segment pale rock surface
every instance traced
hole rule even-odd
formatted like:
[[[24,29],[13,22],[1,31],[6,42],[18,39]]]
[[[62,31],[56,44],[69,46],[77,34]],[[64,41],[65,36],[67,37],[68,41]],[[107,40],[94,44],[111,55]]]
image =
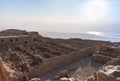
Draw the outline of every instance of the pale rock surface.
[[[29,81],[41,81],[41,79],[39,78],[33,78]]]
[[[96,73],[90,78],[86,81],[120,81],[120,65],[115,66],[111,65],[109,65],[105,67],[101,70],[100,70]]]

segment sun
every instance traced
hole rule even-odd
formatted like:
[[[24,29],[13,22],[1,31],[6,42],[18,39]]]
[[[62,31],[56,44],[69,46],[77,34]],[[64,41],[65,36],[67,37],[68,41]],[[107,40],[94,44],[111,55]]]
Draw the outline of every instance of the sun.
[[[86,13],[87,18],[92,19],[98,19],[102,18],[106,15],[107,11],[107,7],[108,7],[107,3],[103,0],[93,0],[87,3],[85,9],[86,7],[85,11],[85,15]]]

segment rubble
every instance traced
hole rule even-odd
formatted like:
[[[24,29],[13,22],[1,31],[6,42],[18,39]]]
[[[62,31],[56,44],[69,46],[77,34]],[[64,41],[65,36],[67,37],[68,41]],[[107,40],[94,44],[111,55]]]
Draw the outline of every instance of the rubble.
[[[90,78],[86,81],[120,81],[120,65],[115,66],[111,65],[109,65],[105,67],[104,66],[102,70],[100,70],[93,75],[94,76]]]
[[[38,32],[28,32],[24,30],[10,29],[9,30],[5,30],[0,32],[0,46],[1,44],[0,51],[0,81],[42,81],[42,79],[40,79],[40,76],[47,73],[64,66],[86,58],[88,57],[92,58],[90,60],[91,65],[90,68],[86,66],[79,68],[83,68],[80,71],[82,72],[86,70],[88,73],[89,74],[85,75],[84,80],[87,79],[88,75],[92,75],[97,69],[93,67],[92,63],[94,62],[100,64],[102,64],[101,67],[104,66],[104,67],[108,65],[115,65],[111,67],[117,67],[116,65],[120,65],[120,52],[119,43],[112,43],[108,41],[88,40],[80,39],[76,38],[66,39],[53,39],[48,37],[44,37],[38,34]],[[69,71],[65,70],[57,74],[56,75],[54,78],[55,80],[59,80],[61,79],[63,81],[75,81],[76,79],[76,78],[69,75]],[[109,76],[106,74],[102,72],[98,72],[94,75],[96,76],[109,78],[112,76]],[[77,72],[77,70],[75,70],[71,73]],[[94,78],[92,78],[87,81],[90,81]],[[79,77],[78,76],[77,80],[79,81]],[[49,81],[52,79],[51,78],[47,80]],[[113,77],[114,73],[111,74]],[[115,71],[115,76],[116,75],[117,74]],[[32,78],[34,77],[39,77],[37,78]],[[89,69],[91,70],[93,71],[89,71]],[[115,80],[119,79],[120,78],[116,78],[117,79]],[[80,77],[82,76],[80,75],[79,75]],[[114,77],[117,77],[118,75],[117,76]]]

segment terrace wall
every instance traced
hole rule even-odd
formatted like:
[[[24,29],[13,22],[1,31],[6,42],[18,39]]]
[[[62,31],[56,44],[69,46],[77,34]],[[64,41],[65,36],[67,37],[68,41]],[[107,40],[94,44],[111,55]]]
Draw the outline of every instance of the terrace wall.
[[[82,59],[88,56],[89,56],[94,53],[95,49],[93,48],[87,48],[85,49],[84,49],[75,53],[72,53],[68,55],[63,55],[48,59],[44,59],[41,63],[34,68],[33,69],[30,73],[28,73],[29,78],[37,77],[41,77],[39,76],[50,71],[51,71],[55,69],[63,66],[71,63]]]

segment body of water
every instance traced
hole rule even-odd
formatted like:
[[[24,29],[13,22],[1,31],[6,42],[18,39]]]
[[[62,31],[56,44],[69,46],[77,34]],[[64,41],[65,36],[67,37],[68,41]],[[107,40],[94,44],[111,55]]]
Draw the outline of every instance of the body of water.
[[[119,33],[115,33],[103,32],[89,31],[88,32],[80,33],[68,33],[54,32],[39,32],[39,34],[46,37],[59,38],[67,39],[72,38],[77,38],[86,39],[97,40],[101,40],[115,42],[119,42],[120,40],[120,34]]]

